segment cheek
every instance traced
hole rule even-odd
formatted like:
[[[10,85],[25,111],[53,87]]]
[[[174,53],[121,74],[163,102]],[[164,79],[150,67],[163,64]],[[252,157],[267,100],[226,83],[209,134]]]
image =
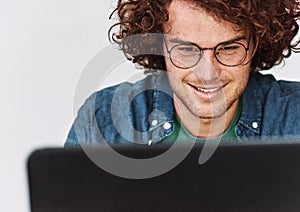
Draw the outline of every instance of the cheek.
[[[243,65],[245,66],[240,66],[233,68],[228,69],[224,70],[224,68],[221,75],[222,76],[221,79],[226,82],[226,81],[230,81],[231,82],[230,84],[231,90],[239,93],[243,91],[245,88],[248,82],[250,73],[250,65]]]
[[[237,70],[237,71],[234,76],[236,84],[236,86],[240,89],[244,89],[246,86],[248,82],[250,73],[250,67],[246,66],[248,67],[245,67],[241,70]]]
[[[175,83],[179,85],[180,84],[185,84],[188,79],[189,79],[191,75],[189,71],[179,69],[179,70],[175,68],[172,68],[167,71],[168,78],[173,81],[173,85]]]
[[[182,69],[175,66],[173,64],[169,58],[170,57],[165,57],[166,70],[169,77],[169,78],[172,77],[174,81],[183,81],[186,77],[192,73],[192,71],[188,69]]]

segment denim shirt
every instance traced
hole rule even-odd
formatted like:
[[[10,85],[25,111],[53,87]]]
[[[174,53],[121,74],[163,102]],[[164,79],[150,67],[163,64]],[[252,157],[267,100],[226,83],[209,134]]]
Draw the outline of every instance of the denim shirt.
[[[97,145],[104,141],[110,144],[126,143],[131,142],[146,144],[154,144],[162,141],[167,137],[172,134],[173,130],[174,109],[171,89],[169,85],[166,73],[162,71],[151,75],[133,84],[125,82],[96,92],[89,97],[80,109],[67,138],[65,146],[92,145]],[[276,81],[272,75],[262,75],[259,73],[252,73],[245,90],[241,97],[243,103],[241,116],[235,128],[235,132],[239,143],[255,139],[261,141],[270,141],[270,138],[290,137],[292,138],[300,136],[300,82]]]

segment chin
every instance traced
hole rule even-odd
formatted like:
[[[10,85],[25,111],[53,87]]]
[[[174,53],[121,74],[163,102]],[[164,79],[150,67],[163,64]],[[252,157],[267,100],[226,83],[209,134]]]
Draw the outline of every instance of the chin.
[[[193,114],[201,119],[213,119],[222,117],[227,111],[231,108],[232,104],[227,105],[221,104],[222,105],[217,105],[210,107],[206,109],[202,108],[204,107],[197,108],[197,109],[194,114],[193,111],[191,111]]]

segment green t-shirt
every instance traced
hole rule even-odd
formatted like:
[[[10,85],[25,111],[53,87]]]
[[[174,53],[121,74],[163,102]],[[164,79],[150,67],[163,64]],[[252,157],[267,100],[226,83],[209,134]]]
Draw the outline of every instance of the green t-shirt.
[[[163,141],[173,141],[178,140],[182,141],[190,139],[194,139],[198,142],[203,142],[207,140],[205,139],[197,138],[191,135],[181,124],[176,115],[175,114],[174,121],[174,132]],[[227,129],[224,133],[224,134],[219,137],[220,139],[224,139],[228,138],[230,139],[234,139],[236,138],[235,129],[236,126],[240,116],[242,109],[242,104],[241,100],[239,100],[238,107],[237,111],[236,111],[232,121]],[[214,138],[214,140],[217,139],[219,138]]]

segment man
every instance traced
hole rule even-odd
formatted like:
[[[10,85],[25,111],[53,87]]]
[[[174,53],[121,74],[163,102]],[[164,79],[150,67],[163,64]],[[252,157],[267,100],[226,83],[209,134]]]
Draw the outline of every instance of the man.
[[[214,139],[236,138],[237,142],[258,139],[262,142],[274,139],[297,137],[300,133],[300,83],[277,81],[270,75],[263,76],[258,71],[272,68],[275,64],[279,64],[285,57],[289,57],[292,51],[296,51],[298,42],[292,42],[299,29],[296,21],[299,17],[299,3],[295,0],[254,1],[250,0],[229,1],[225,0],[120,0],[117,9],[120,21],[116,26],[120,26],[120,31],[112,36],[114,41],[119,44],[127,57],[145,68],[151,75],[134,84],[124,83],[100,91],[92,95],[81,108],[68,136],[65,146],[88,145],[97,145],[104,141],[108,143],[121,143],[136,142],[152,144],[162,142],[193,139],[198,142]]]

